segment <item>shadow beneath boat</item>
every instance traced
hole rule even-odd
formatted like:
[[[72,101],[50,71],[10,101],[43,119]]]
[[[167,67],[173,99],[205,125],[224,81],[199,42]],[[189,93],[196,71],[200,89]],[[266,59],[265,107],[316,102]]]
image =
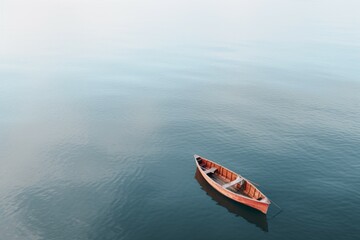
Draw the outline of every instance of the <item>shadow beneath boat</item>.
[[[254,224],[258,227],[264,232],[268,232],[268,224],[267,220],[266,215],[252,208],[236,202],[224,196],[213,188],[202,176],[198,169],[197,169],[195,174],[195,178],[198,182],[203,190],[219,205],[225,208],[230,212],[234,214],[243,218],[250,223]]]

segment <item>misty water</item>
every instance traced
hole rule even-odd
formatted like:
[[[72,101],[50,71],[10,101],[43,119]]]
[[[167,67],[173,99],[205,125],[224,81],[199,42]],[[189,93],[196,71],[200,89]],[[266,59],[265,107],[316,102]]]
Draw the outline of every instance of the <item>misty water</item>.
[[[2,0],[0,6],[0,237],[5,240],[22,239],[265,239],[358,239],[360,232],[360,158],[360,18],[358,1],[323,0],[309,1],[262,0],[244,1],[158,1]],[[259,189],[281,208],[271,205],[267,215],[233,202],[212,189],[196,171],[193,153],[215,161],[259,184]]]

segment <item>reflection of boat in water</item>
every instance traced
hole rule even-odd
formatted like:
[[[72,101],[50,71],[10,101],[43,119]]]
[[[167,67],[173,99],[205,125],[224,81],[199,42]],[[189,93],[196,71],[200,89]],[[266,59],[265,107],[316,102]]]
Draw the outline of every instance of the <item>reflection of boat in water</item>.
[[[243,205],[232,200],[224,196],[218,192],[211,186],[206,181],[202,176],[198,169],[197,169],[195,174],[195,178],[199,183],[201,187],[217,204],[226,208],[230,212],[245,219],[246,220],[251,223],[262,229],[263,231],[268,232],[268,225],[267,220],[265,215],[258,211],[250,207]]]

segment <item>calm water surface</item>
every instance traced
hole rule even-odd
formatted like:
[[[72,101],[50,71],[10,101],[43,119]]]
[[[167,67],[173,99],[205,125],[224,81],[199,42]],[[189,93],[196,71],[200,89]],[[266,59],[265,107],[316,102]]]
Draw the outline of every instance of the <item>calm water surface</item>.
[[[360,22],[358,1],[284,1],[144,1],[34,1],[6,0],[0,2],[0,239],[261,239],[358,239],[360,215]],[[272,204],[267,216],[233,202],[214,191],[198,174],[192,157],[195,153],[216,161],[261,185],[260,189],[282,208],[281,212]]]

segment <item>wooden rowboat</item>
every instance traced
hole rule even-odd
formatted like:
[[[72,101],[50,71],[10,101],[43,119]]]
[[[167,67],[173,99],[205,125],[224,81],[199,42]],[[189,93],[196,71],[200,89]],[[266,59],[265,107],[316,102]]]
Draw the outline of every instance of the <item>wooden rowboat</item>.
[[[231,199],[235,201],[251,207],[260,211],[265,214],[266,214],[269,206],[271,202],[263,193],[254,186],[251,182],[240,175],[212,161],[197,155],[194,155],[195,160],[197,167],[204,178],[212,187],[222,194]]]

